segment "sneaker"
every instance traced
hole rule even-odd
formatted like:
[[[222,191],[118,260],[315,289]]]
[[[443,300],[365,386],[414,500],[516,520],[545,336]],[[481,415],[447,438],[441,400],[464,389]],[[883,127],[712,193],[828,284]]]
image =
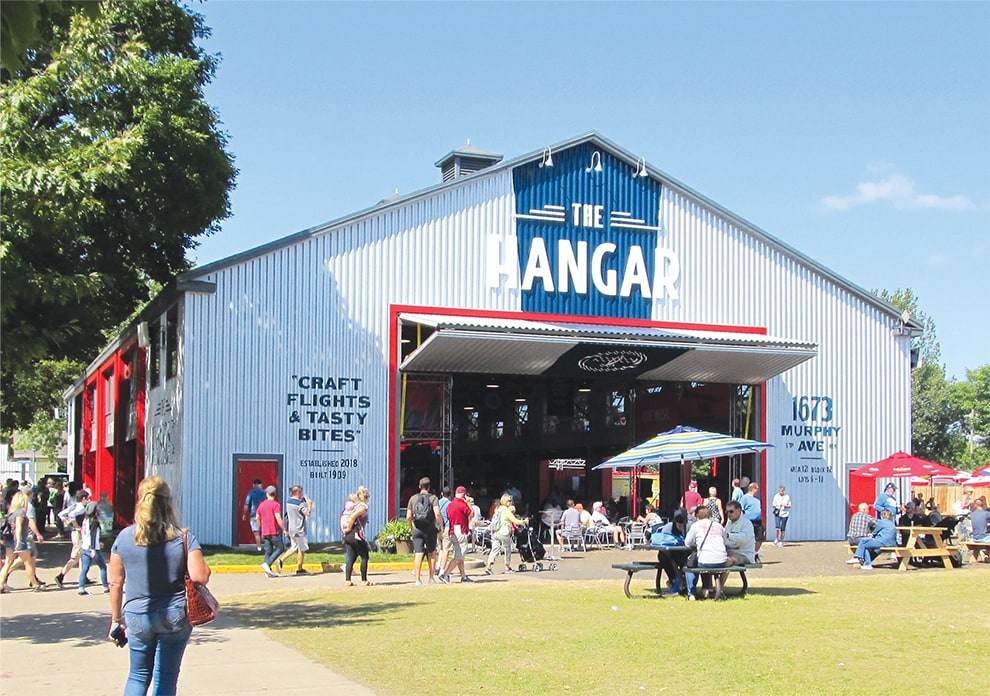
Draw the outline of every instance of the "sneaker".
[[[847,564],[853,565],[857,565],[861,563],[861,560],[857,557],[853,557],[845,562]]]
[[[450,582],[450,577],[444,574],[439,574],[436,576],[439,581],[444,584],[449,584]]]
[[[104,586],[104,594],[108,594],[110,593],[110,589],[109,586]]]
[[[517,572],[514,568],[508,567],[505,569],[505,573],[515,573]]]
[[[422,582],[418,580],[414,582],[415,586],[422,586]]]
[[[697,600],[696,596],[692,593],[688,593],[687,598],[688,601],[695,601]]]
[[[261,564],[262,568],[267,577],[272,578],[277,577],[277,574],[273,572],[271,568],[267,562]]]
[[[484,570],[485,574],[490,576],[494,574],[494,570],[490,567],[486,567]]]
[[[304,575],[309,575],[310,573],[306,569],[302,568],[295,570],[295,575],[299,576]]]
[[[64,574],[59,572],[54,579],[56,584],[60,589],[64,589]]]
[[[79,595],[88,595],[90,594],[87,590],[83,589],[79,589],[77,593]]]
[[[867,565],[863,564],[864,565],[860,565],[860,569],[863,570],[872,570],[875,568],[871,565]]]
[[[461,583],[469,583],[474,582],[472,578],[468,576],[462,576],[460,580]]]
[[[430,583],[428,584],[434,585],[438,584],[436,578],[430,578],[428,582]]]

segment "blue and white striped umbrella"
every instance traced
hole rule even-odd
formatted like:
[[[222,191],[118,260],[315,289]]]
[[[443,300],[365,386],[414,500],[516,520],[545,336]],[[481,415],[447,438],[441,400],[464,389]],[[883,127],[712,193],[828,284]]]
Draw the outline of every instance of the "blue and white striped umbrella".
[[[682,462],[756,452],[774,446],[769,443],[730,436],[723,434],[700,430],[689,426],[678,426],[613,457],[594,468],[599,469],[613,469],[668,462]]]

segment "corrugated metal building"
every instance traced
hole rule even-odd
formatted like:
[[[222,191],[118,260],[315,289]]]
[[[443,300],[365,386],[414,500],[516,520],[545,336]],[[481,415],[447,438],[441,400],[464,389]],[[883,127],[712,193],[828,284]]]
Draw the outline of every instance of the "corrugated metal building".
[[[339,538],[337,521],[346,493],[363,484],[373,492],[373,527],[397,513],[419,476],[429,474],[436,483],[468,484],[479,498],[493,498],[514,481],[533,510],[556,488],[586,500],[627,493],[628,479],[590,467],[638,442],[681,423],[773,442],[767,453],[716,462],[705,480],[727,498],[731,477],[745,475],[760,483],[767,501],[782,483],[795,501],[788,538],[816,540],[844,538],[847,515],[847,466],[910,448],[910,336],[919,328],[893,308],[593,132],[511,161],[475,148],[457,149],[439,162],[443,183],[185,273],[95,360],[70,394],[72,460],[78,477],[111,495],[121,524],[131,515],[136,481],[159,473],[172,483],[184,519],[206,543],[230,544],[251,541],[239,513],[246,490],[256,475],[284,490],[299,482],[317,503],[310,536],[315,542]],[[660,470],[660,508],[674,508],[689,474],[676,467]],[[576,470],[553,462],[585,460]]]

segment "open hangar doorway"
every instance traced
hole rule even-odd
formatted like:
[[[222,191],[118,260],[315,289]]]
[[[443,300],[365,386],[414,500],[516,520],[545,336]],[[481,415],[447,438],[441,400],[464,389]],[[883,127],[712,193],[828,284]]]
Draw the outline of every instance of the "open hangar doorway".
[[[760,439],[762,385],[766,380],[817,355],[816,345],[764,335],[757,330],[740,331],[658,326],[648,322],[632,326],[605,319],[525,315],[505,316],[475,310],[470,316],[415,312],[413,308],[395,308],[398,368],[401,379],[399,478],[400,506],[423,474],[439,485],[467,485],[484,511],[511,483],[522,492],[523,507],[535,512],[555,488],[586,503],[612,496],[617,476],[591,469],[604,460],[679,424],[745,437]],[[759,481],[759,457],[749,455],[715,462],[712,471],[698,479],[703,493],[713,484],[722,498],[728,498],[731,478],[745,475]],[[661,466],[658,471],[660,513],[669,513],[676,507],[691,475],[692,464]],[[642,510],[642,490],[636,489],[638,504],[630,513]]]
[[[406,396],[425,390],[439,399],[447,399],[448,408],[437,409],[437,428],[424,432],[407,427],[424,421],[408,403],[403,410],[406,424],[400,444],[400,504],[405,504],[421,476],[430,476],[436,492],[443,486],[467,485],[486,517],[502,492],[513,486],[523,492],[522,512],[535,513],[551,498],[573,498],[589,507],[592,501],[620,497],[619,513],[640,515],[646,502],[653,499],[663,514],[669,515],[677,506],[691,472],[691,464],[670,463],[650,468],[646,476],[632,476],[632,471],[592,471],[593,466],[661,432],[682,423],[741,436],[754,431],[753,402],[757,390],[738,385],[671,382],[655,383],[604,379],[594,380],[551,379],[501,374],[405,375]],[[703,494],[713,484],[723,499],[728,499],[731,477],[745,475],[757,479],[758,459],[754,455],[708,462],[709,474],[697,477]],[[449,393],[442,396],[437,384],[449,384]]]

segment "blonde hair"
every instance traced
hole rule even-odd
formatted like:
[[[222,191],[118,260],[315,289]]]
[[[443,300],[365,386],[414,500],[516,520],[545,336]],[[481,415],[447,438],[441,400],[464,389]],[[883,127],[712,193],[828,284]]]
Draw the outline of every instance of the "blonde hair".
[[[503,494],[500,499],[500,504],[507,507],[512,504],[513,499],[511,495],[507,494]]]
[[[138,498],[134,515],[134,543],[139,546],[156,546],[173,539],[181,533],[172,503],[171,491],[167,483],[160,476],[151,476],[142,480],[138,488]]]
[[[360,486],[357,490],[356,497],[358,501],[362,503],[366,503],[370,498],[370,493],[369,489],[364,486]]]
[[[12,498],[8,510],[8,514],[17,510],[27,508],[28,498],[26,494],[18,490]]]

